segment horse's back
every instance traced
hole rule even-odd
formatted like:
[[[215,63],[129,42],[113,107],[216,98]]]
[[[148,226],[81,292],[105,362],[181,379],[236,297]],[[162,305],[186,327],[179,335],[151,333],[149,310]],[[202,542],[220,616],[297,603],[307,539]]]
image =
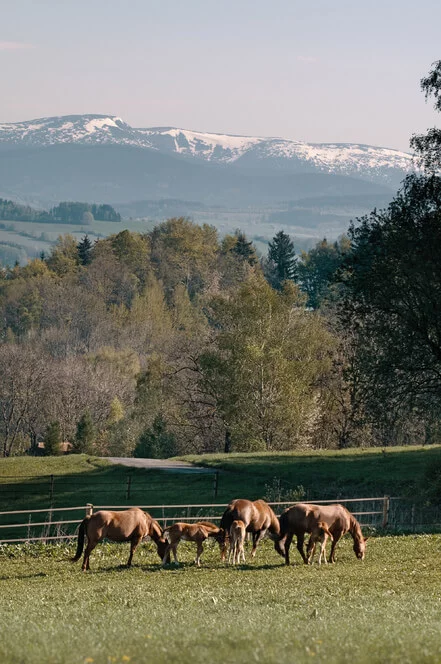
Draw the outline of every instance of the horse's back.
[[[325,522],[331,531],[337,531],[342,534],[346,533],[350,527],[350,514],[344,506],[340,504],[333,504],[329,505],[313,505],[314,509],[318,512],[318,520]]]
[[[91,516],[89,521],[88,530],[95,529],[100,536],[107,537],[115,541],[124,541],[131,538],[135,531],[144,537],[148,532],[147,516],[140,508],[131,508],[127,510],[119,511],[100,510]]]
[[[221,527],[228,531],[234,520],[239,520],[244,522],[247,530],[253,532],[276,525],[275,523],[277,520],[273,511],[269,505],[264,500],[260,499],[253,501],[246,499],[236,499],[231,501],[223,515],[221,522]]]

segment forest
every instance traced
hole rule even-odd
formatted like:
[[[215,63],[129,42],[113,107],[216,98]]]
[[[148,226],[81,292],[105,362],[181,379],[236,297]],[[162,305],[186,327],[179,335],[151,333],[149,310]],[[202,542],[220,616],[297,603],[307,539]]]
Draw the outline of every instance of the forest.
[[[59,453],[61,441],[70,441],[74,451],[105,455],[164,457],[188,453],[359,447],[440,442],[441,354],[441,130],[411,138],[422,170],[407,177],[389,206],[352,222],[348,234],[335,243],[321,242],[311,250],[297,255],[291,239],[281,230],[270,243],[267,256],[261,258],[241,231],[220,238],[214,226],[196,224],[184,217],[170,218],[145,234],[124,230],[92,244],[86,235],[79,243],[69,235],[61,236],[49,255],[0,272],[0,440],[2,456],[39,452],[38,443],[44,441],[46,454]],[[441,111],[441,60],[421,83],[423,89]]]

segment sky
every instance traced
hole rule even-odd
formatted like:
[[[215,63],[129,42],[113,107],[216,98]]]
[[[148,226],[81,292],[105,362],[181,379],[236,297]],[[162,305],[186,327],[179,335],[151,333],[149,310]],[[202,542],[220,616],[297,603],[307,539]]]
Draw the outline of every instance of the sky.
[[[428,73],[433,62],[441,58],[441,2],[437,0],[271,0],[40,0],[0,0],[0,122],[13,122],[57,115],[96,113],[117,115],[134,127],[169,126],[211,132],[258,136],[276,136],[312,142],[357,142],[408,150],[410,136],[440,123],[441,119],[420,90],[420,79]]]

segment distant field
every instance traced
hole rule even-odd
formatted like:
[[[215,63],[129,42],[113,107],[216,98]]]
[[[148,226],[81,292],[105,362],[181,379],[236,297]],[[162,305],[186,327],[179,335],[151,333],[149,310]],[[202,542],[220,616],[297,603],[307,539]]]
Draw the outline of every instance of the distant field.
[[[217,454],[197,456],[185,456],[180,458],[214,469],[224,470],[236,478],[236,486],[246,486],[252,495],[258,495],[273,478],[279,478],[282,490],[288,491],[301,485],[305,489],[305,494],[309,500],[358,497],[414,495],[420,493],[428,467],[434,464],[441,464],[441,446],[378,448],[295,452],[239,454]]]
[[[42,251],[49,252],[51,246],[60,235],[71,234],[79,240],[87,233],[92,241],[119,232],[127,228],[133,231],[144,232],[152,228],[153,223],[144,221],[129,221],[120,223],[96,221],[89,225],[58,224],[1,220],[0,223],[7,228],[0,228],[0,258],[2,247],[13,245],[17,245],[17,252],[21,257],[21,262],[25,262],[25,257],[33,258],[39,255]]]
[[[4,220],[0,221],[7,228],[0,228],[0,262],[3,255],[8,255],[8,260],[3,262],[13,263],[16,258],[22,263],[39,255],[42,251],[49,252],[51,246],[57,239],[59,235],[71,234],[79,240],[86,234],[93,240],[120,232],[125,229],[136,232],[147,232],[164,219],[138,221],[126,219],[120,223],[96,221],[89,225],[58,224],[12,221]],[[267,242],[281,229],[295,237],[296,252],[311,248],[319,240],[326,236],[331,239],[346,231],[348,225],[346,218],[338,228],[333,229],[326,225],[317,224],[314,228],[278,223],[267,221],[261,211],[254,213],[238,211],[219,211],[198,212],[191,216],[195,223],[202,224],[207,223],[217,227],[221,236],[233,232],[238,228],[244,231],[250,239],[254,240],[258,250],[263,256],[267,251]],[[13,249],[10,245],[16,245]]]
[[[441,642],[439,635],[441,568],[439,561],[441,535],[373,538],[369,541],[366,561],[362,563],[353,556],[350,539],[340,543],[336,565],[305,566],[293,555],[296,564],[287,569],[269,541],[264,541],[255,559],[237,569],[230,568],[220,562],[218,548],[207,547],[200,570],[191,563],[194,553],[191,545],[182,544],[179,550],[183,566],[161,570],[151,543],[136,553],[132,570],[120,567],[127,559],[128,545],[100,545],[91,555],[91,571],[85,574],[80,571],[80,565],[67,562],[75,547],[28,546],[0,548],[0,580],[2,635],[0,641],[0,661],[33,664],[52,662],[66,664],[221,663],[301,664],[313,661],[332,664],[433,663],[441,661]]]

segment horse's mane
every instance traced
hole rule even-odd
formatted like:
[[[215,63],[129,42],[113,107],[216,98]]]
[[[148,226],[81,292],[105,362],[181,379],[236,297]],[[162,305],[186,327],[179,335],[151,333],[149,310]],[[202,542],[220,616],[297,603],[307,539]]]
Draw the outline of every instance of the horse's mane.
[[[163,535],[163,531],[160,525],[159,524],[156,520],[152,518],[151,521],[149,532],[149,534],[153,541],[158,542],[158,541]]]
[[[349,531],[352,536],[354,540],[363,540],[363,536],[360,524],[354,516],[347,510],[346,511],[347,513],[349,518],[350,524]]]

